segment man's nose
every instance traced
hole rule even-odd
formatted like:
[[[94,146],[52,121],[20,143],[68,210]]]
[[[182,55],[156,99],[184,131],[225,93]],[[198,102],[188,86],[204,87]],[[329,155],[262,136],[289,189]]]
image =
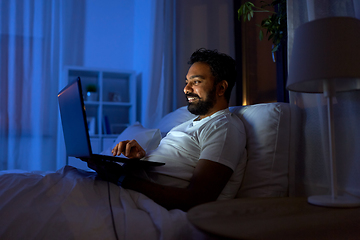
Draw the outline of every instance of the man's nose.
[[[187,83],[184,88],[184,93],[186,94],[192,92],[192,88],[190,83]]]

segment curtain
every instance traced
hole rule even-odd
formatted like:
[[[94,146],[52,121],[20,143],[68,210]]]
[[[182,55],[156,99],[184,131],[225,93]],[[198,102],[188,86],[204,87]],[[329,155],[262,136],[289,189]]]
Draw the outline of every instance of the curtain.
[[[144,77],[143,93],[142,116],[141,121],[143,125],[150,128],[155,127],[164,115],[176,109],[176,91],[175,86],[176,78],[175,63],[174,59],[176,54],[175,49],[176,40],[175,39],[175,0],[159,0],[150,2],[152,5],[151,20],[153,24],[151,24],[152,32],[148,51],[150,51],[149,58],[149,68],[145,70]]]
[[[298,158],[295,162],[295,177],[294,182],[295,186],[295,190],[292,195],[330,194],[330,177],[329,154],[327,122],[327,115],[326,100],[322,94],[314,94],[290,92],[290,102],[294,110],[298,112],[301,126],[300,136],[295,136],[299,142],[299,147]],[[360,118],[360,91],[337,93],[334,102],[334,113],[337,178],[339,193],[345,193],[360,196],[360,150],[359,146],[360,142],[360,128],[358,122]],[[356,0],[287,0],[288,28],[288,61],[290,60],[293,41],[294,32],[297,27],[306,22],[321,18],[337,16],[344,16],[360,18],[360,1]]]
[[[82,53],[80,41],[84,31],[77,24],[83,22],[84,1],[68,1],[46,0],[29,1],[19,0],[1,0],[0,5],[0,94],[0,169],[47,170],[55,170],[66,163],[59,150],[59,145],[63,144],[62,136],[59,136],[58,126],[59,116],[57,98],[57,94],[59,90],[59,78],[63,64],[76,64],[80,61],[78,57],[74,57],[74,53],[78,54],[77,49]]]
[[[233,22],[236,11],[233,8],[233,0],[227,0],[158,0],[156,1],[151,1],[151,6],[152,12],[149,20],[150,24],[142,22],[140,27],[147,26],[151,29],[153,36],[149,41],[150,49],[144,49],[143,46],[136,46],[136,51],[141,51],[139,59],[143,59],[144,55],[149,51],[149,64],[142,69],[142,92],[141,121],[144,126],[151,128],[155,127],[163,116],[172,111],[187,104],[183,91],[185,80],[185,76],[189,67],[188,62],[190,57],[193,52],[202,47],[211,49],[215,49],[235,57],[234,28]],[[236,91],[234,87],[230,104],[235,105],[236,99]]]

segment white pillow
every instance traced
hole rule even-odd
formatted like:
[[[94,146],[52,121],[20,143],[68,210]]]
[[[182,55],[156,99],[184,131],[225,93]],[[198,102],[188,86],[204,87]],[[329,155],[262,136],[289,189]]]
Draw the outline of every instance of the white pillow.
[[[163,137],[174,127],[178,125],[196,117],[197,116],[191,113],[187,110],[187,106],[183,106],[172,112],[164,116],[156,126],[156,128],[160,129],[162,137]]]
[[[159,144],[162,138],[161,137],[160,130],[158,129],[148,129],[144,127],[138,122],[135,123],[127,128],[119,135],[111,147],[110,145],[106,150],[102,152],[102,154],[107,155],[112,155],[111,151],[116,145],[118,143],[122,141],[135,139],[143,149],[147,152],[156,149]]]
[[[242,107],[231,107],[230,111],[238,115],[244,124],[247,138],[246,148],[248,155],[248,159],[243,180],[236,197],[278,197],[287,196],[288,192],[288,175],[290,124],[290,108],[288,103],[267,103],[265,104],[258,104]]]

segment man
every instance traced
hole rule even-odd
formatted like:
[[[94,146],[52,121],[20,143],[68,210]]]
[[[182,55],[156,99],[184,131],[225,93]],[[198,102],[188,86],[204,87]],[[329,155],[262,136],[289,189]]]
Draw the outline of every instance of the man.
[[[174,128],[173,128],[161,142],[157,149],[147,154],[135,140],[119,142],[112,151],[113,156],[123,154],[129,158],[145,158],[149,160],[166,162],[164,166],[147,169],[143,172],[125,168],[114,167],[115,164],[102,164],[88,163],[89,166],[98,172],[100,176],[125,188],[131,189],[142,193],[168,209],[178,208],[186,211],[193,206],[218,199],[232,198],[238,189],[243,173],[245,165],[245,132],[243,124],[238,117],[230,113],[228,107],[231,91],[235,83],[236,72],[235,67],[235,61],[230,57],[212,50],[200,49],[193,53],[189,61],[190,67],[186,76],[186,84],[183,90],[188,101],[188,111],[199,116]]]

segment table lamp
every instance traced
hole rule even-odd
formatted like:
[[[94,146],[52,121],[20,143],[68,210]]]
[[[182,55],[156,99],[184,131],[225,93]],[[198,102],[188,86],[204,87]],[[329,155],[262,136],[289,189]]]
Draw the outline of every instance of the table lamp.
[[[329,134],[329,153],[331,184],[331,195],[321,195],[308,197],[308,202],[314,205],[332,207],[355,207],[360,206],[360,199],[350,196],[339,196],[337,190],[335,155],[334,126],[333,119],[333,104],[332,100],[336,92],[341,91],[348,91],[360,89],[360,20],[355,18],[347,17],[330,17],[307,22],[296,29],[294,39],[292,53],[289,65],[289,72],[287,84],[287,89],[291,91],[309,93],[323,93],[327,101],[328,128]]]

